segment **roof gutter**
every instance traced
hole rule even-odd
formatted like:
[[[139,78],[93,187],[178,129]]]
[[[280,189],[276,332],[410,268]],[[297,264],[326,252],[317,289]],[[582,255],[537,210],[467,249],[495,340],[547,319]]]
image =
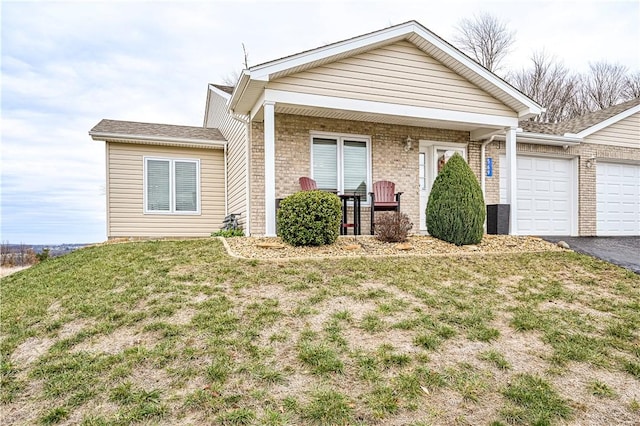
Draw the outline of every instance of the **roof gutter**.
[[[583,142],[582,138],[567,136],[553,135],[538,133],[525,132],[520,130],[516,132],[517,142],[555,146],[561,146],[565,147],[578,145]],[[496,138],[502,141],[506,139],[506,135],[496,135]]]
[[[99,132],[89,132],[89,134],[93,140],[105,141],[110,140],[126,140],[146,142],[162,142],[182,144],[199,145],[205,147],[210,147],[214,146],[223,148],[227,145],[227,141],[214,140],[168,137],[127,134]]]

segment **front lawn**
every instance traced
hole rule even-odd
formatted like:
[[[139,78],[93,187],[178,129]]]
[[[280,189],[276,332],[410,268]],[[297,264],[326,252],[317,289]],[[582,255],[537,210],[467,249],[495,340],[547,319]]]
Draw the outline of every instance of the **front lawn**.
[[[438,257],[366,258],[285,261],[241,260],[228,257],[218,240],[204,239],[189,241],[138,242],[86,248],[1,279],[1,424],[130,424],[309,425],[550,424],[638,424],[640,417],[640,275],[573,252]]]

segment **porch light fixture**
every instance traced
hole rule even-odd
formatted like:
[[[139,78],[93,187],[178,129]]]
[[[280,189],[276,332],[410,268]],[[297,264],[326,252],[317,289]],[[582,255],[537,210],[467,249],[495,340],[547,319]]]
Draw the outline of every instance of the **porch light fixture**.
[[[404,151],[407,152],[411,150],[412,148],[413,143],[413,139],[409,136],[404,140],[405,147],[404,145]]]
[[[596,157],[595,156],[586,160],[585,165],[587,168],[591,168],[593,165],[595,161]]]

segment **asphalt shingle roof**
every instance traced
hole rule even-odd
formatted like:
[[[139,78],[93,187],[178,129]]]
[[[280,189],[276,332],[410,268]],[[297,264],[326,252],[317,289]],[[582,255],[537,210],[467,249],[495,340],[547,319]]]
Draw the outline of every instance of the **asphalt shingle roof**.
[[[589,113],[583,115],[563,122],[555,123],[542,123],[530,121],[523,121],[519,123],[520,127],[524,130],[530,132],[547,134],[562,135],[566,133],[578,133],[619,114],[635,106],[640,105],[640,98],[634,98],[634,99],[600,110]]]
[[[230,86],[215,84],[210,84],[220,90],[225,92],[229,94],[233,94],[234,86]]]
[[[95,126],[90,130],[90,134],[100,133],[121,135],[126,136],[136,136],[157,137],[187,139],[210,141],[227,141],[218,128],[210,128],[152,123],[147,123],[126,121],[103,119]]]

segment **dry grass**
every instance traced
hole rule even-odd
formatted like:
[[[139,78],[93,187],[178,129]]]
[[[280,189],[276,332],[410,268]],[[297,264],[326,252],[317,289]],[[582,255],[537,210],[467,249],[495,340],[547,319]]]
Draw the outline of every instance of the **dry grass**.
[[[2,279],[2,376],[2,424],[164,424],[279,425],[312,424],[398,425],[443,424],[637,424],[640,417],[640,277],[623,269],[571,252],[466,255],[308,260],[277,262],[231,258],[216,240],[141,242],[86,248]]]

